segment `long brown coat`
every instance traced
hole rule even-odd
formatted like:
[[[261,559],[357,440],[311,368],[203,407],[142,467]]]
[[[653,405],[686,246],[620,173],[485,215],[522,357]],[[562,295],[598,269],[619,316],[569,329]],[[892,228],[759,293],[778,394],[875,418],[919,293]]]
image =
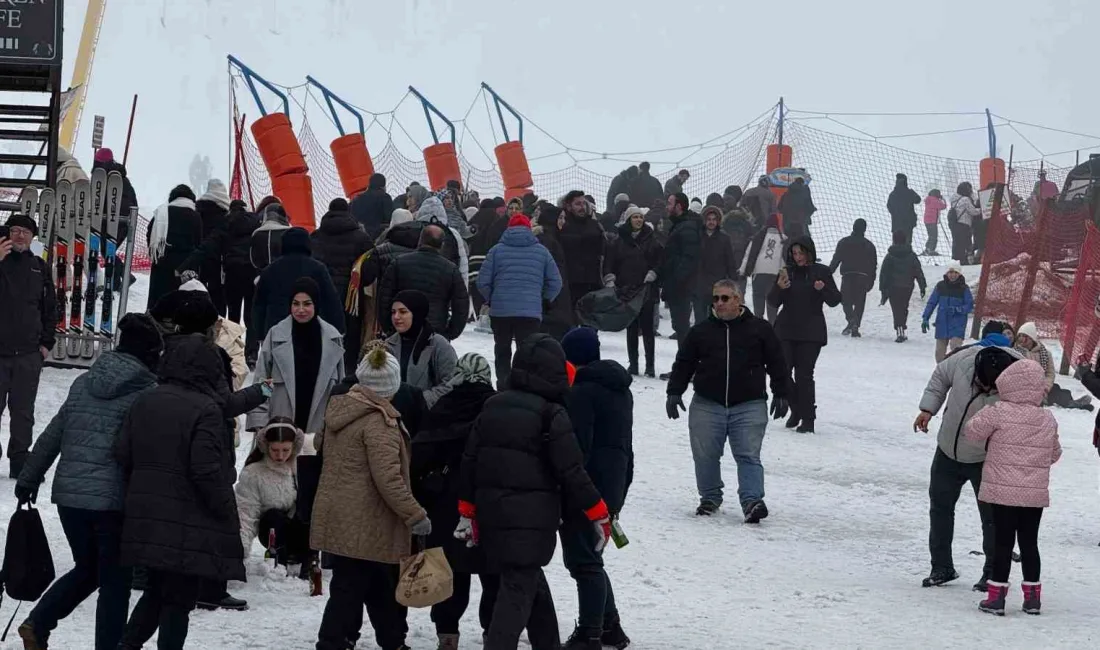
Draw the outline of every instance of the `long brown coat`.
[[[411,525],[425,518],[426,514],[411,493],[409,439],[398,422],[399,414],[390,403],[362,386],[355,386],[348,394],[332,398],[327,409],[324,430],[316,435],[314,445],[324,459],[320,482],[314,503],[311,530],[311,547],[345,557],[394,564],[411,554]]]

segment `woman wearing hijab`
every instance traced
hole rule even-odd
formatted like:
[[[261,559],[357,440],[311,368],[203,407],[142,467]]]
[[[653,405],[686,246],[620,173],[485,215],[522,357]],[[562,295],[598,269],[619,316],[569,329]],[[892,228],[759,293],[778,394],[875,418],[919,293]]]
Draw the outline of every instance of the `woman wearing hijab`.
[[[332,388],[344,377],[344,364],[343,338],[337,329],[316,315],[316,303],[321,290],[312,278],[302,277],[294,282],[288,316],[269,330],[261,346],[253,381],[257,383],[272,380],[272,396],[266,404],[250,412],[247,418],[247,428],[255,431],[267,426],[273,416],[289,417],[297,428],[308,433],[322,432],[325,412]]]
[[[197,212],[194,192],[186,185],[178,185],[171,192],[167,203],[157,208],[147,230],[147,246],[152,265],[150,275],[147,307],[151,308],[164,295],[178,288],[181,282],[176,272],[191,253],[201,245],[203,237],[203,223]]]
[[[433,330],[427,319],[428,311],[428,299],[421,291],[407,290],[395,294],[391,309],[391,318],[396,333],[384,341],[386,348],[399,361],[401,381],[422,390],[427,407],[432,408],[442,395],[449,391],[448,383],[454,374],[458,356],[447,339]]]

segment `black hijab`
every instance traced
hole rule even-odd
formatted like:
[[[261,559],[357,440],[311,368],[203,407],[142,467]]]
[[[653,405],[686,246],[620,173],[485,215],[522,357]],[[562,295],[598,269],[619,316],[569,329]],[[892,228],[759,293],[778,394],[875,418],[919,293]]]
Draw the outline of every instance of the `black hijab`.
[[[406,380],[408,363],[411,358],[413,364],[419,363],[420,355],[428,343],[433,331],[428,321],[429,303],[425,294],[416,290],[406,290],[398,292],[394,297],[393,303],[401,303],[412,313],[413,321],[411,327],[404,333],[400,334],[402,340],[400,365],[402,382]]]

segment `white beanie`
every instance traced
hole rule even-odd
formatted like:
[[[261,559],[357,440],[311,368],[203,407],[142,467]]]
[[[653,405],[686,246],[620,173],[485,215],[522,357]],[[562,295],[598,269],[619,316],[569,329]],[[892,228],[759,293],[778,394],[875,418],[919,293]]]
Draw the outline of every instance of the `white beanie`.
[[[1034,322],[1027,322],[1020,326],[1016,331],[1017,335],[1024,335],[1036,342],[1040,341],[1036,326]]]
[[[401,375],[399,363],[382,345],[376,344],[374,348],[367,353],[356,369],[356,376],[360,384],[384,399],[389,399],[396,395],[401,385]]]
[[[630,201],[630,197],[625,193],[620,193],[614,197],[614,203],[625,202]]]
[[[467,220],[471,219],[475,216],[479,209],[475,207],[467,207],[464,211],[465,217],[466,215]]]
[[[224,183],[218,179],[210,179],[207,184],[207,192],[198,200],[204,200],[213,202],[223,209],[228,210],[231,202],[228,192]]]
[[[697,214],[701,214],[703,208],[703,204],[700,200],[696,199],[691,201],[689,208],[690,211]]]
[[[400,208],[394,210],[391,216],[390,227],[392,227],[404,223],[412,222],[414,220],[412,214],[409,210]]]
[[[962,273],[961,267],[960,265],[956,263],[952,263],[952,264],[948,266],[948,270],[946,271],[950,272],[953,271],[960,274]]]
[[[192,279],[182,284],[179,289],[182,291],[200,291],[204,293],[208,293],[207,287],[200,281],[196,279]]]

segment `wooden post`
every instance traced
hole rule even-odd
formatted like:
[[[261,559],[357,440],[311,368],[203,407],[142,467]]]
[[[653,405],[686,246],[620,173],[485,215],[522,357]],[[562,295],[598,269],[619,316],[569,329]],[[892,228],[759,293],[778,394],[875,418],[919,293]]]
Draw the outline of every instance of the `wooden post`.
[[[128,157],[132,133],[136,112],[136,108],[139,95],[135,94],[133,100],[125,144],[123,160],[123,165],[125,165]]]

